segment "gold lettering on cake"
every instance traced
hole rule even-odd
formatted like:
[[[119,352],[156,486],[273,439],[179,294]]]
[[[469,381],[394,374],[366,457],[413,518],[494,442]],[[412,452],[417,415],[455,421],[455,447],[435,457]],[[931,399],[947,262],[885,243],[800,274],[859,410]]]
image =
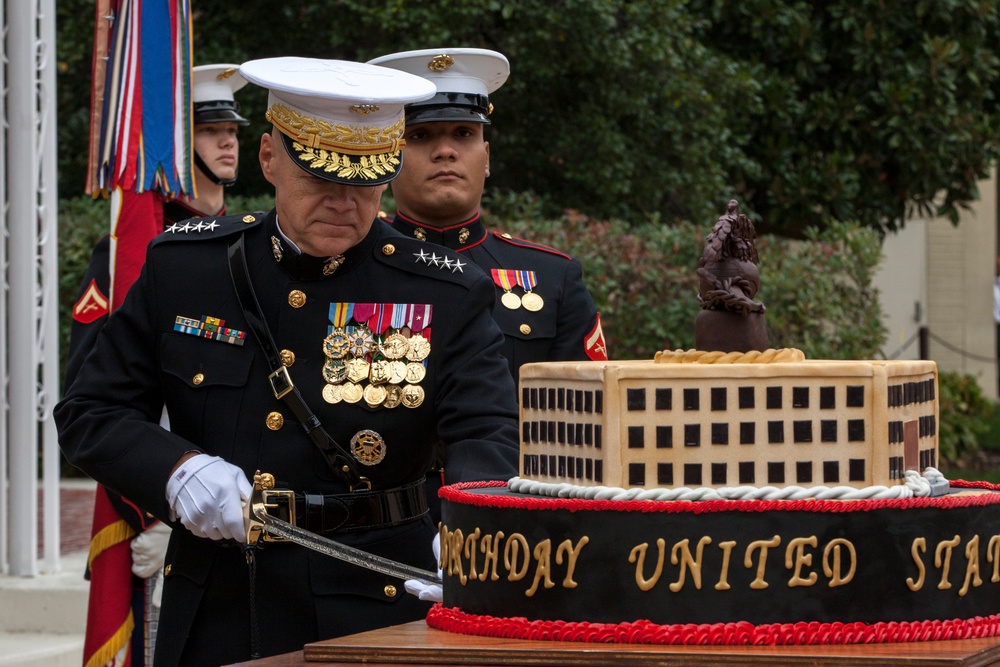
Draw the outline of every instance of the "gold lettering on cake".
[[[578,584],[573,580],[573,576],[580,551],[589,541],[589,537],[583,535],[575,547],[572,544],[571,540],[567,539],[560,543],[557,549],[556,556],[556,564],[563,565],[563,554],[566,553],[567,563],[567,571],[563,583],[563,588],[575,588]]]
[[[645,558],[646,552],[648,548],[648,543],[643,543],[633,548],[630,553],[629,558],[629,563],[636,563],[636,571],[635,578],[637,584],[642,591],[649,591],[655,586],[661,576],[664,562],[665,552],[665,541],[661,538],[657,538],[658,555],[656,568],[651,578],[646,579],[643,574]]]
[[[464,548],[464,555],[469,561],[469,568],[468,577],[474,579],[479,579],[476,568],[476,548],[481,532],[478,526],[475,531],[466,538]]]
[[[926,572],[921,558],[919,554],[926,552],[926,539],[922,537],[915,538],[911,546],[911,554],[918,571],[918,577],[915,582],[911,577],[906,578],[906,583],[909,589],[914,592],[921,590],[924,584]]]
[[[693,582],[697,590],[701,590],[701,575],[703,550],[705,545],[711,543],[711,537],[705,536],[699,540],[696,550],[697,556],[693,558],[689,548],[689,540],[685,539],[674,545],[671,554],[671,564],[676,565],[680,564],[680,570],[677,581],[669,584],[669,589],[673,592],[677,592],[683,588],[686,570],[690,568]],[[682,554],[678,558],[678,552]]]
[[[994,535],[989,540],[987,548],[987,561],[993,564],[992,574],[990,581],[994,583],[1000,581],[1000,535]]]
[[[759,540],[752,542],[747,548],[744,559],[744,567],[750,570],[753,566],[753,553],[758,550],[761,552],[760,558],[757,567],[755,579],[750,583],[750,588],[756,590],[761,590],[766,589],[768,585],[764,578],[767,556],[769,548],[775,548],[780,545],[781,541],[780,536],[776,535],[771,540]]]
[[[965,550],[965,555],[967,559],[967,566],[965,578],[963,585],[957,594],[963,598],[967,593],[969,589],[971,580],[972,586],[977,587],[982,586],[982,580],[980,574],[980,567],[978,547],[979,547],[979,535],[975,535],[967,544]]]
[[[942,569],[941,579],[936,587],[940,590],[950,589],[952,586],[948,579],[950,567],[950,562],[953,548],[957,546],[960,542],[960,537],[957,534],[953,539],[939,542],[935,552],[935,567]]]
[[[508,581],[517,581],[522,579],[526,576],[530,562],[531,556],[531,551],[525,537],[519,533],[514,533],[508,538],[504,552],[504,565],[508,572]],[[518,570],[518,561],[521,550],[524,554],[523,559],[523,563]]]
[[[532,597],[537,590],[538,586],[540,580],[544,580],[544,587],[548,589],[555,586],[551,579],[550,573],[551,569],[550,559],[551,557],[551,539],[545,539],[536,545],[533,553],[536,563],[536,569],[532,586],[525,592],[525,596]]]
[[[816,549],[819,540],[814,536],[806,538],[793,538],[786,549],[785,560],[785,568],[794,570],[788,584],[789,587],[806,586],[813,586],[818,578],[817,572],[810,572],[808,577],[802,578],[801,573],[802,567],[811,567],[813,555],[804,553],[804,547],[809,546]]]
[[[500,578],[497,573],[497,569],[499,558],[499,549],[504,537],[504,531],[498,531],[495,535],[489,534],[484,535],[480,542],[480,548],[484,556],[483,570],[479,577],[480,581],[485,581],[488,575],[491,581],[496,581]]]
[[[856,571],[857,561],[857,555],[853,544],[848,540],[841,538],[835,538],[825,548],[823,554],[823,567],[824,573],[830,580],[828,586],[832,588],[849,583],[853,578]],[[841,552],[846,549],[850,559],[850,568],[846,576],[842,574],[842,563]],[[832,565],[830,562],[832,552]]]
[[[453,531],[449,531],[443,526],[441,530],[442,535],[441,542],[441,561],[443,565],[442,569],[452,576],[457,575],[461,584],[464,586],[467,581],[467,576],[463,569],[462,558],[462,554],[464,542],[464,537],[461,529],[457,529]]]
[[[736,546],[737,541],[725,541],[718,545],[723,551],[723,560],[719,580],[715,585],[715,590],[729,590],[730,586],[727,581],[732,549]]]

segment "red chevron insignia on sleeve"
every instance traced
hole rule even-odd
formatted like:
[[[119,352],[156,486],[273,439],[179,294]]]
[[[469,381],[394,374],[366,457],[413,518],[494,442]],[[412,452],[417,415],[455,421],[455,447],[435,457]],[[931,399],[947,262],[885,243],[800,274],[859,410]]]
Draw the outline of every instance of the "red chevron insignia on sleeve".
[[[584,337],[585,352],[590,359],[596,361],[608,361],[607,349],[599,314],[599,312],[596,317],[595,325],[589,333]]]
[[[108,315],[109,309],[109,300],[100,290],[97,285],[96,279],[92,279],[89,285],[73,308],[73,319],[82,324],[89,324],[102,317]]]

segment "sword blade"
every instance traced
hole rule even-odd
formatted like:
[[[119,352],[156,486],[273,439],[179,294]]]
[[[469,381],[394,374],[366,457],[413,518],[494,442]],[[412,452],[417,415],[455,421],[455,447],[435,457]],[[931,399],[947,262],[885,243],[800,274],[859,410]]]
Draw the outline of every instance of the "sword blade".
[[[263,525],[263,531],[275,537],[280,537],[317,552],[376,572],[406,580],[418,580],[425,583],[441,585],[443,580],[434,573],[358,549],[305,530],[264,512],[254,512],[254,518]]]

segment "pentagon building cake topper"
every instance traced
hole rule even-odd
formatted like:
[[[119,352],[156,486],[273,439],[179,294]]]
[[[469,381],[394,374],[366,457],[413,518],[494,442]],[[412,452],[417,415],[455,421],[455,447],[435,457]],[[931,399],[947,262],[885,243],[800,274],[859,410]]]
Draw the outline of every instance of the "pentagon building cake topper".
[[[758,258],[755,242],[756,236],[754,225],[746,215],[741,213],[737,200],[730,200],[725,213],[719,217],[706,239],[706,245],[698,264],[699,290],[698,299],[702,309],[695,321],[695,343],[698,351],[747,352],[754,350],[767,350],[770,346],[764,317],[765,305],[754,299],[760,287],[760,276],[757,268]]]

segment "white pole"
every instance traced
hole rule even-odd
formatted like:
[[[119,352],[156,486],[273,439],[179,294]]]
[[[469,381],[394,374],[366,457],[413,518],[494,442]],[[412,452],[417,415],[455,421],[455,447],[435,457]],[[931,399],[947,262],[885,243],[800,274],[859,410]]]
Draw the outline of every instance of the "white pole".
[[[6,383],[9,397],[10,521],[10,569],[12,575],[37,576],[36,552],[38,540],[38,436],[37,403],[38,363],[35,341],[37,328],[36,295],[37,284],[38,222],[36,206],[38,188],[36,164],[37,108],[35,47],[36,25],[34,4],[18,0],[7,0],[8,20],[8,92],[6,100],[8,127],[8,164],[20,165],[17,169],[8,170],[9,215],[8,320],[8,362],[10,373]]]
[[[7,323],[7,256],[8,218],[6,176],[6,130],[7,126],[5,102],[6,96],[6,71],[0,67],[0,87],[3,97],[0,101],[0,350],[8,350]],[[9,452],[7,383],[8,371],[6,355],[0,353],[0,572],[5,574],[9,572],[8,485],[8,456]],[[6,16],[3,3],[0,3],[0,26],[6,34]],[[4,42],[0,39],[0,55],[3,63],[8,61]]]

